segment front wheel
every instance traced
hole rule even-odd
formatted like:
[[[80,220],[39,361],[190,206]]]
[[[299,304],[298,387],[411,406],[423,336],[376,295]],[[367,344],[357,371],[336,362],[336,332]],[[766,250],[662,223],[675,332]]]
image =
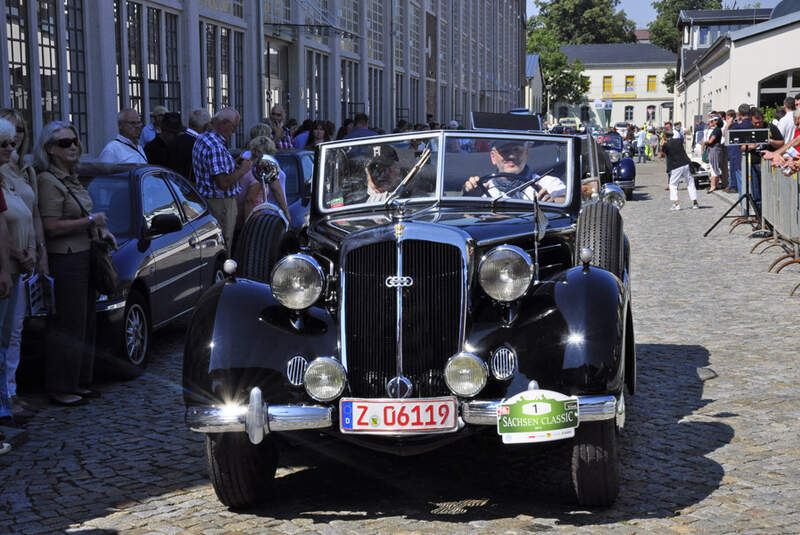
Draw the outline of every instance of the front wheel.
[[[205,451],[210,479],[219,500],[226,506],[237,509],[252,508],[264,502],[273,483],[278,461],[278,451],[270,437],[265,437],[260,444],[252,444],[246,433],[223,433],[219,434],[207,434],[205,438]]]
[[[573,444],[571,463],[571,468],[573,487],[578,503],[587,506],[608,506],[614,503],[619,492],[619,476],[617,442],[617,432],[614,419],[602,421],[581,423],[577,429]]]
[[[121,347],[114,361],[116,370],[123,378],[134,378],[140,375],[146,368],[149,357],[152,328],[148,304],[144,296],[138,291],[134,290],[129,294],[125,309],[122,327],[122,340]]]

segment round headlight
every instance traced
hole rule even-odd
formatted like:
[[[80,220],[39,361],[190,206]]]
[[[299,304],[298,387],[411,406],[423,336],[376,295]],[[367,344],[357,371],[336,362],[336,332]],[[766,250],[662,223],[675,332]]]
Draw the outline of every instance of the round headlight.
[[[609,154],[610,162],[615,163],[619,161],[621,157],[620,153],[616,151],[611,151],[607,154]]]
[[[607,183],[602,186],[601,189],[600,195],[603,201],[611,203],[620,210],[623,208],[626,202],[626,197],[624,192],[620,187],[615,184]]]
[[[446,364],[444,372],[445,381],[449,389],[458,396],[465,397],[472,397],[476,395],[483,389],[486,384],[488,375],[488,370],[486,364],[478,356],[468,353],[460,353],[451,357]]]
[[[482,260],[479,267],[479,280],[482,287],[489,296],[497,301],[508,302],[516,300],[526,292],[533,278],[533,265],[529,255],[519,247],[503,245],[496,248],[487,253]]]
[[[305,388],[308,394],[314,399],[321,402],[328,402],[333,400],[340,396],[344,391],[346,384],[346,373],[344,367],[336,360],[330,357],[319,357],[312,362],[307,368],[305,372],[304,379]]]
[[[301,254],[288,255],[280,260],[273,270],[271,288],[273,294],[278,301],[288,308],[295,310],[302,310],[308,308],[318,300],[323,290],[324,282],[324,273],[315,259],[307,255]]]

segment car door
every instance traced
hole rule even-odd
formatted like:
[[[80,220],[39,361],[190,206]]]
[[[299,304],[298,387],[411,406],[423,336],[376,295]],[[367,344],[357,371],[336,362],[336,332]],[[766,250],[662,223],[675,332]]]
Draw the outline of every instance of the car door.
[[[218,265],[224,257],[225,251],[221,226],[210,213],[206,203],[193,187],[183,178],[175,174],[168,174],[166,178],[172,188],[185,217],[188,226],[192,227],[195,237],[193,245],[198,251],[202,267],[201,271],[200,282],[191,301],[195,303],[205,289],[215,282],[215,275]]]
[[[150,247],[156,270],[155,275],[156,283],[150,288],[152,320],[154,328],[190,309],[195,304],[193,300],[200,282],[201,272],[201,263],[199,249],[194,246],[196,239],[192,226],[187,225],[177,202],[162,173],[157,171],[146,174],[141,178],[141,203],[144,221],[143,239],[150,242]],[[181,230],[161,235],[153,235],[150,229],[154,216],[170,213],[178,217],[184,226]]]

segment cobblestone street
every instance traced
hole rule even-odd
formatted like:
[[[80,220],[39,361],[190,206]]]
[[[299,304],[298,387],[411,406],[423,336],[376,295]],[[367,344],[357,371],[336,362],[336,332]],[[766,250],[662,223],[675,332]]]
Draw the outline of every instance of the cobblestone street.
[[[202,436],[185,430],[181,392],[181,366],[184,324],[157,334],[147,374],[129,382],[107,380],[96,385],[105,395],[85,406],[69,409],[46,405],[34,386],[22,394],[43,407],[27,427],[28,440],[0,459],[0,533],[25,535],[58,533],[103,534],[404,534],[636,533],[787,534],[800,531],[800,445],[797,331],[800,298],[787,295],[800,278],[800,269],[792,267],[777,275],[765,271],[778,252],[774,248],[761,255],[748,253],[755,242],[743,225],[729,234],[726,220],[706,239],[701,235],[724,212],[733,196],[699,192],[702,209],[670,212],[663,161],[638,165],[638,188],[623,212],[632,252],[633,301],[639,369],[638,395],[627,398],[628,414],[620,451],[622,484],[617,504],[608,510],[588,511],[569,503],[567,452],[563,446],[502,448],[498,440],[469,441],[422,456],[403,458],[369,452],[346,457],[341,446],[322,441],[285,444],[271,503],[256,511],[232,512],[217,501],[206,474]],[[679,191],[684,208],[690,206],[685,188]]]

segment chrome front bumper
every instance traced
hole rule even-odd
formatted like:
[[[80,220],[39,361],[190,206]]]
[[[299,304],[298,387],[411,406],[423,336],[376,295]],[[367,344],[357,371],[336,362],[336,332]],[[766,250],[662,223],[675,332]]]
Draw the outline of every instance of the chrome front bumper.
[[[625,180],[615,179],[613,182],[621,188],[625,189],[626,188],[633,188],[635,185],[635,179],[631,180]]]
[[[320,405],[269,405],[263,402],[261,390],[255,386],[250,393],[249,404],[240,405],[205,407],[187,407],[185,414],[185,422],[190,430],[203,433],[247,432],[252,443],[260,443],[264,435],[273,432],[280,432],[329,428],[334,426],[333,407]],[[578,413],[580,422],[598,421],[624,417],[624,401],[619,401],[613,396],[578,396]],[[502,400],[473,400],[460,402],[460,416],[464,423],[474,425],[497,426],[497,410]]]

